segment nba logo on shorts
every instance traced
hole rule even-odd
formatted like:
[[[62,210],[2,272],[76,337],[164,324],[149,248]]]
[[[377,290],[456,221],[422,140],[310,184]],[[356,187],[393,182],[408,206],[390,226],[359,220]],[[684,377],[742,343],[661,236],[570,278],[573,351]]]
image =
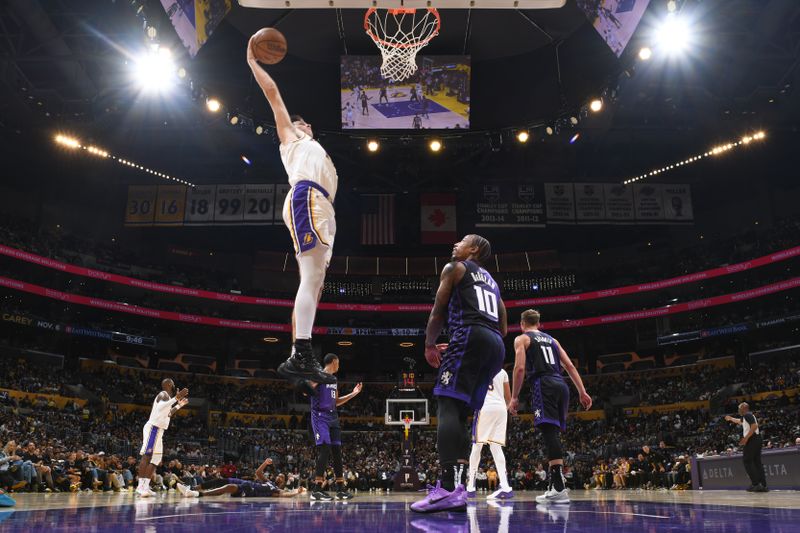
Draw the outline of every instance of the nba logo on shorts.
[[[306,233],[303,238],[303,243],[306,245],[313,243],[313,235],[310,233]]]

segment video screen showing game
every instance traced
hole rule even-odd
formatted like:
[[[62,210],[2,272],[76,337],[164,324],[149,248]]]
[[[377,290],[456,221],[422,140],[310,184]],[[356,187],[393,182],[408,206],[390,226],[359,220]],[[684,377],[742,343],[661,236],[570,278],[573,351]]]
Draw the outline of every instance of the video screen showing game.
[[[628,43],[639,24],[643,15],[651,0],[577,0],[578,6],[584,11],[596,30],[603,38],[614,53],[620,57]]]
[[[383,79],[380,72],[382,61],[381,56],[351,56],[341,57],[341,112],[343,129],[468,129],[470,122],[470,89],[471,65],[469,56],[418,56],[417,61],[418,71],[405,81],[396,83]]]

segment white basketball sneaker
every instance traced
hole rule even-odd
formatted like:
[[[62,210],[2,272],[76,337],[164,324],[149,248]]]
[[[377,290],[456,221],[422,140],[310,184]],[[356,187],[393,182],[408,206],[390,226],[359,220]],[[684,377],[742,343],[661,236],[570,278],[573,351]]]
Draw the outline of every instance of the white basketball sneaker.
[[[560,491],[553,489],[549,489],[542,495],[536,497],[537,503],[547,504],[548,503],[563,503],[567,504],[571,502],[568,493],[568,489],[565,488],[564,490]]]
[[[176,487],[181,496],[185,498],[195,497],[199,497],[199,492],[195,490],[192,490],[187,486],[181,483],[176,483]]]

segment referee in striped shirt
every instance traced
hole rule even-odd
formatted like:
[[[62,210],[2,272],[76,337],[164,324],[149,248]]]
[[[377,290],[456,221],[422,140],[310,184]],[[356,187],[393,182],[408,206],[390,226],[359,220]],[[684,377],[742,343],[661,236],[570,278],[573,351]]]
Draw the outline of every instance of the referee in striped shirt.
[[[737,418],[726,415],[725,420],[736,424],[742,426],[743,432],[743,437],[739,443],[743,448],[743,460],[746,471],[751,481],[751,485],[747,490],[751,492],[768,492],[767,484],[761,459],[762,439],[756,418],[750,411],[749,404],[742,402],[738,407],[738,412],[741,418]]]

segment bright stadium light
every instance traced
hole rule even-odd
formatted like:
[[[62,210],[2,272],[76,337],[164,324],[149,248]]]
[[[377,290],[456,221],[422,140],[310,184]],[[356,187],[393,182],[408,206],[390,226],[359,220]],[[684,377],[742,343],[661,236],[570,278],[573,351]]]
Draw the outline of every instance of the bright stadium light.
[[[135,73],[136,81],[145,92],[163,92],[168,90],[174,85],[176,73],[175,65],[170,50],[156,45],[152,45],[147,52],[138,58],[135,63]]]
[[[367,142],[367,147],[370,152],[377,152],[380,146],[377,140],[371,140]]]
[[[208,110],[213,113],[214,113],[218,112],[221,108],[221,104],[219,100],[215,98],[208,98],[206,101],[206,105]]]
[[[63,146],[70,148],[76,149],[81,147],[80,141],[74,138],[59,134],[55,136],[55,142]]]
[[[590,106],[589,106],[591,111],[596,113],[602,110],[603,106],[603,101],[599,98],[595,98],[590,102]]]
[[[437,140],[433,139],[435,140],[430,141],[429,146],[430,150],[434,152],[438,152],[442,149],[442,145],[441,141]]]
[[[524,130],[517,132],[517,140],[521,143],[525,143],[529,140],[530,136],[528,131]]]
[[[645,61],[649,60],[652,56],[652,52],[651,48],[645,46],[640,49],[638,55],[639,59]]]
[[[669,14],[661,25],[656,31],[655,36],[657,45],[668,54],[673,55],[685,51],[691,43],[691,33],[689,25],[686,19],[674,14]]]

